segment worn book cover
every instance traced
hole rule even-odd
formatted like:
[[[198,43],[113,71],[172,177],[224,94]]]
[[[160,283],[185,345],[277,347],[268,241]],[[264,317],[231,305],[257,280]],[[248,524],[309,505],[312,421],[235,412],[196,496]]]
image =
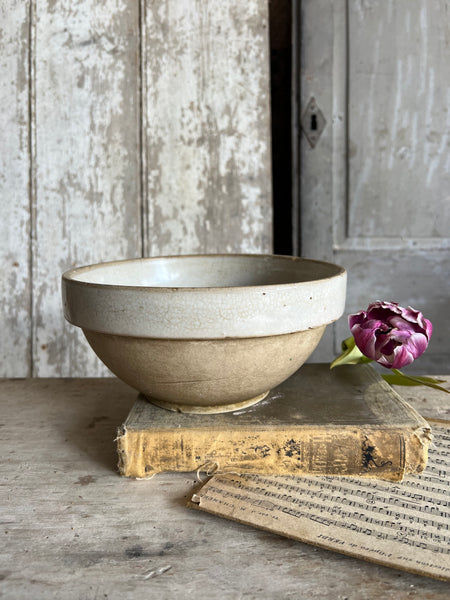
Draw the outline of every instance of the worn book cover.
[[[142,397],[138,398],[127,419],[118,432],[117,441],[120,473],[125,476],[141,478],[160,472],[202,470],[206,471],[276,475],[359,475],[398,481],[406,474],[422,472],[426,464],[431,432],[429,424],[391,388],[369,364],[355,369],[352,365],[330,370],[327,364],[306,364],[294,375],[272,391],[266,399],[251,407],[234,412],[214,415],[182,414],[158,408]]]
[[[192,498],[191,506],[224,517],[301,541],[391,567],[450,581],[450,424],[433,420],[434,443],[425,473],[407,476],[401,484],[374,479],[333,477],[329,476],[309,477],[223,474],[213,476]]]

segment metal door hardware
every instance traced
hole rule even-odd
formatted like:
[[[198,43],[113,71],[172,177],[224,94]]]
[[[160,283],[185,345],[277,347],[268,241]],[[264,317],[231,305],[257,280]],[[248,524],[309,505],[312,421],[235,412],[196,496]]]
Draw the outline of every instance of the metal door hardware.
[[[301,127],[306,136],[311,147],[314,148],[318,141],[326,125],[326,121],[323,114],[318,106],[314,97],[312,97],[309,101],[303,114],[301,120]]]

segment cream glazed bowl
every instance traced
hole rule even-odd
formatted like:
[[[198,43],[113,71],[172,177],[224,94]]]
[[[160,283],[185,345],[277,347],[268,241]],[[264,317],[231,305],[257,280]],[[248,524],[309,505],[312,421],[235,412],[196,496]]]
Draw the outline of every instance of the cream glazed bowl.
[[[72,324],[81,327],[90,345],[98,356],[115,375],[144,394],[152,403],[171,410],[202,413],[226,412],[251,405],[263,399],[273,387],[285,380],[299,368],[315,349],[327,325],[340,317],[344,310],[346,290],[346,271],[331,263],[294,257],[270,255],[234,255],[228,254],[161,257],[125,260],[81,267],[65,272],[62,277],[62,292],[65,318]]]

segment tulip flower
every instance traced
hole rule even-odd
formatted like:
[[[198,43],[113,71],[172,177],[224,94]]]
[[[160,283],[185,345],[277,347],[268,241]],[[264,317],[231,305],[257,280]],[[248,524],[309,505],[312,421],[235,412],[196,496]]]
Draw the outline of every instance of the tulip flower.
[[[437,384],[444,382],[430,377],[406,375],[398,369],[412,363],[416,358],[422,355],[428,346],[432,333],[433,328],[431,322],[423,316],[421,312],[410,307],[404,308],[393,302],[378,301],[369,305],[366,311],[360,311],[349,316],[349,326],[353,335],[342,342],[342,354],[332,362],[330,368],[346,364],[366,363],[374,361],[391,370],[392,375],[383,375],[384,379],[392,384],[403,385],[425,385],[449,393],[450,391]]]
[[[432,333],[432,323],[423,317],[422,313],[410,307],[404,308],[393,302],[377,302],[371,303],[368,309],[349,316],[349,325],[357,347],[367,357],[390,369],[399,369],[411,363],[426,350]]]

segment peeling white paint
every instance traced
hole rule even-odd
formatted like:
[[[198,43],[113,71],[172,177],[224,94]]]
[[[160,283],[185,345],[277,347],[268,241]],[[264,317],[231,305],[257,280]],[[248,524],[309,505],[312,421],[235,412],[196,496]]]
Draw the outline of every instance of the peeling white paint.
[[[144,119],[147,146],[149,220],[148,225],[148,246],[150,255],[188,253],[245,251],[266,252],[271,250],[271,182],[269,140],[269,70],[266,3],[254,0],[243,5],[236,1],[224,3],[218,0],[178,2],[174,0],[165,0],[164,8],[148,6],[146,16],[146,44],[144,51],[147,85]]]
[[[1,376],[94,376],[108,373],[88,346],[80,331],[64,322],[61,309],[60,274],[69,267],[107,260],[150,254],[204,252],[269,252],[271,248],[271,199],[268,30],[266,1],[166,0],[156,3],[123,0],[31,1],[5,0],[0,7],[0,95],[4,101],[0,117],[0,127],[4,133],[0,155],[0,256],[7,275],[0,282]]]
[[[31,319],[30,308],[31,294],[29,276],[30,239],[29,162],[28,77],[28,41],[27,34],[29,22],[28,3],[6,0],[0,4],[0,96],[1,100],[0,121],[1,142],[0,148],[0,258],[2,269],[0,280],[0,370],[3,377],[25,377],[31,375]]]
[[[302,252],[306,256],[334,261],[348,269],[347,313],[357,312],[377,298],[387,298],[419,308],[435,325],[432,342],[426,354],[411,368],[418,372],[444,372],[449,363],[449,324],[447,304],[450,296],[449,258],[450,244],[450,170],[449,134],[450,81],[448,67],[450,29],[448,0],[403,0],[366,2],[362,0],[304,0],[302,4],[301,33],[302,52],[299,73],[302,108],[313,95],[328,121],[318,145],[312,151],[303,135],[300,148],[301,234]],[[339,352],[341,340],[348,336],[347,319],[340,319],[333,332],[328,330],[312,361],[329,361]],[[342,121],[327,118],[342,112]]]
[[[447,16],[448,0],[435,0],[425,3],[418,0],[398,0],[392,3],[379,2],[363,5],[359,2],[349,2],[349,93],[350,109],[349,131],[354,150],[349,164],[348,217],[349,236],[357,238],[384,236],[400,238],[447,238],[450,230],[450,215],[444,190],[450,188],[450,172],[447,165],[450,79],[448,73],[448,41],[450,34],[450,26]],[[441,215],[440,225],[436,227],[435,214]]]
[[[138,39],[129,36],[129,31],[138,31],[137,7],[131,8],[127,1],[93,3],[86,1],[74,3],[67,0],[58,4],[58,10],[53,11],[50,2],[39,3],[36,24],[36,227],[36,247],[33,264],[34,338],[34,374],[38,376],[99,375],[107,372],[90,349],[80,333],[65,323],[61,310],[60,289],[60,273],[74,264],[83,264],[124,257],[139,256],[141,251],[140,236],[139,166],[138,143],[138,66],[136,62]]]

